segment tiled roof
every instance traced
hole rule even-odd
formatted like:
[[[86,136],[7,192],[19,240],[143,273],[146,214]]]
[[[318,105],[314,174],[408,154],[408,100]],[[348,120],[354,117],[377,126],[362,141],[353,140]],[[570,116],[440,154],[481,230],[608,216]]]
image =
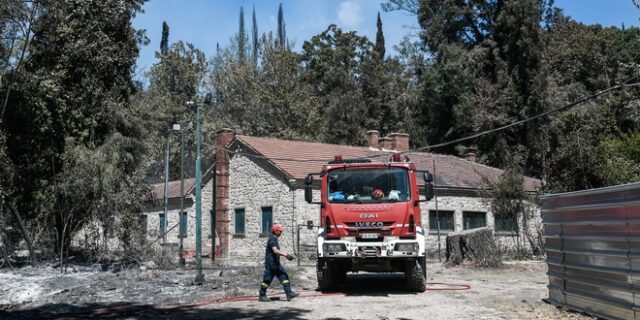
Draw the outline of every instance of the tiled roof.
[[[310,142],[296,141],[240,135],[236,135],[236,139],[254,150],[264,157],[285,174],[294,179],[303,179],[309,173],[318,173],[324,165],[336,155],[341,155],[345,159],[350,158],[369,157],[373,160],[385,160],[389,158],[389,153],[365,147],[360,147]],[[415,163],[419,170],[428,170],[434,174],[434,159],[435,161],[435,182],[437,187],[444,188],[478,189],[481,185],[481,174],[495,180],[504,172],[502,170],[466,160],[455,156],[420,152],[412,152],[407,154],[411,161]],[[533,191],[540,187],[542,181],[525,176],[524,185],[526,190]]]
[[[180,198],[180,179],[175,181],[170,181],[168,184],[168,199],[176,198]],[[164,183],[160,183],[152,185],[152,192],[153,198],[162,200],[164,197]],[[185,195],[194,187],[195,183],[195,178],[189,178],[184,180],[184,191]]]

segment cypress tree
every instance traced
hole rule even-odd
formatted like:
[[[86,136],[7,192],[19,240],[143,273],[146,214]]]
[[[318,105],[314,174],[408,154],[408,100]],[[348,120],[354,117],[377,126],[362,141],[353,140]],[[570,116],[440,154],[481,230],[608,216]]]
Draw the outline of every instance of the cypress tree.
[[[377,58],[380,60],[384,60],[385,52],[385,43],[384,36],[382,28],[382,23],[379,11],[378,13],[377,18],[377,27],[376,40],[374,50],[377,54]]]
[[[258,30],[257,21],[256,17],[255,6],[253,7],[252,24],[252,57],[254,68],[257,67],[258,53],[259,42],[258,37]]]
[[[169,25],[165,22],[167,21],[163,21],[162,30],[162,36],[160,44],[160,50],[162,55],[165,55],[168,51]]]
[[[240,11],[239,22],[238,45],[238,57],[240,62],[245,62],[246,60],[246,50],[247,38],[245,28],[243,7],[241,5]]]
[[[283,9],[282,3],[280,3],[278,12],[278,16],[277,45],[278,45],[280,49],[285,50],[287,45],[286,34],[285,24],[284,20]]]

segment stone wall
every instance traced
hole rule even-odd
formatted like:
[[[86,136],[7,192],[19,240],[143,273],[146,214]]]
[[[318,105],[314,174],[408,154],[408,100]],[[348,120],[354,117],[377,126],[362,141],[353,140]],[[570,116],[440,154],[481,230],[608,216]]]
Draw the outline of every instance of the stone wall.
[[[490,206],[484,203],[482,198],[474,197],[450,197],[446,196],[437,198],[438,206],[438,211],[453,211],[454,221],[454,228],[453,232],[464,231],[463,218],[465,212],[486,212],[486,225],[495,229],[495,218]],[[437,256],[438,244],[438,234],[437,229],[429,229],[430,224],[429,217],[430,219],[429,210],[436,210],[436,202],[433,198],[431,201],[421,203],[422,220],[423,228],[428,231],[427,240],[427,251],[430,256]],[[525,250],[531,250],[528,242],[522,234],[518,235],[512,232],[500,231],[496,231],[494,234],[499,249],[503,252],[508,252],[513,251],[519,247]],[[536,224],[541,224],[540,208],[534,208],[534,218],[530,226],[530,233],[536,235],[533,229]],[[441,253],[443,257],[446,247],[446,236],[450,231],[440,231],[440,245]],[[522,231],[523,225],[521,215],[518,220],[518,229]]]
[[[210,214],[211,206],[211,181],[202,189],[202,245],[203,255],[208,255],[211,250]],[[178,245],[180,240],[179,235],[179,226],[175,226],[179,223],[179,212],[180,212],[178,200],[171,199],[168,213],[168,220],[166,226],[167,232],[163,240],[159,240],[158,243],[174,246]],[[188,252],[195,250],[196,219],[195,212],[195,195],[191,194],[186,197],[185,204],[185,210],[187,213],[187,237],[183,239],[184,250]],[[146,210],[142,214],[147,216],[147,241],[155,241],[159,235],[160,214],[164,212],[162,207],[153,207]]]
[[[294,200],[294,193],[289,186],[260,167],[253,161],[242,155],[236,155],[231,159],[230,164],[229,190],[230,196],[228,216],[230,237],[229,255],[233,257],[263,259],[269,229],[265,235],[262,229],[262,207],[271,207],[273,224],[279,223],[285,227],[285,231],[278,241],[283,251],[290,253],[294,252],[293,246],[296,227],[293,204]],[[245,215],[245,234],[236,234],[235,213],[236,209],[244,209]]]

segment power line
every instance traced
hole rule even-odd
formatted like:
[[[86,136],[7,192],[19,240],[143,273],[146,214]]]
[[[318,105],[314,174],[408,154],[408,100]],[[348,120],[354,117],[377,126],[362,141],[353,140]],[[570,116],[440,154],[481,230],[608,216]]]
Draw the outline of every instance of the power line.
[[[491,129],[464,137],[433,145],[419,148],[414,151],[421,151],[450,145],[476,138],[487,134],[500,131],[546,116],[550,114],[565,110],[595,98],[605,93],[622,88],[629,87],[640,86],[640,82],[629,84],[622,84],[602,90],[591,95],[574,102],[561,107],[556,108],[522,120],[506,125],[497,128]]]
[[[616,90],[629,87],[635,87],[640,86],[640,82],[628,83],[640,76],[635,76],[620,84],[604,89],[588,96],[568,104],[509,124],[452,140],[415,149],[398,152],[379,150],[380,153],[371,155],[353,158],[354,159],[369,159],[381,157],[386,153],[388,154],[397,153],[403,154],[420,152],[450,145],[473,139],[489,134],[501,131],[548,115],[569,109],[580,104],[596,98],[601,95]],[[239,154],[256,159],[301,162],[327,162],[333,160],[333,158],[328,159],[314,158],[316,159],[302,158],[291,158],[269,157],[233,151],[216,145],[216,149],[228,152],[234,154]]]

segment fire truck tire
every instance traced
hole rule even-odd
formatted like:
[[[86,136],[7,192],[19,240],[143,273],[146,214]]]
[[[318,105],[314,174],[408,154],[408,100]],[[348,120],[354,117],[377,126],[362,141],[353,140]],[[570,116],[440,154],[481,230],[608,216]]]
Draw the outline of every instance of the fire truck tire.
[[[422,270],[422,272],[426,282],[427,274],[427,269],[426,260],[426,256],[421,258],[420,257],[419,263],[420,261],[420,266]]]
[[[334,269],[330,265],[325,263],[322,259],[318,259],[317,266],[317,278],[319,289],[322,291],[326,291],[333,290],[336,285],[336,274]]]
[[[423,292],[426,290],[425,281],[425,277],[419,261],[411,262],[407,265],[407,270],[405,276],[409,287],[411,291],[418,292]]]

